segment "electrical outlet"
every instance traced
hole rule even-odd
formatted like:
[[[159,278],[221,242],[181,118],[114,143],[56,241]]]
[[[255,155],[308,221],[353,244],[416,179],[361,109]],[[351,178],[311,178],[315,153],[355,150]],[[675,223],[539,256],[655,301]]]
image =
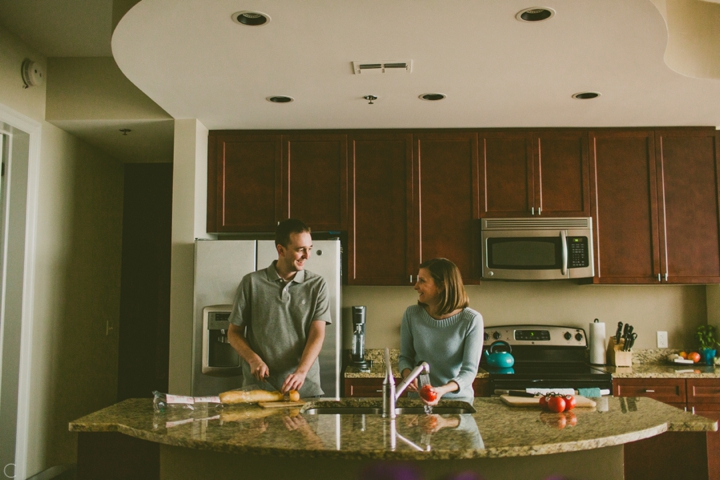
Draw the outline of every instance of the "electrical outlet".
[[[657,348],[668,348],[668,335],[667,331],[657,331]]]

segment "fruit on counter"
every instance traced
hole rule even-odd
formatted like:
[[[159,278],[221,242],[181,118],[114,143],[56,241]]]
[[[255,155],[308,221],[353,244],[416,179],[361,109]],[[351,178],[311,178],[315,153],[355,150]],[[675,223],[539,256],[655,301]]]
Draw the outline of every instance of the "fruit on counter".
[[[576,398],[572,395],[563,395],[555,393],[550,393],[540,397],[539,403],[541,407],[556,413],[566,412],[573,409],[576,405]]]
[[[701,357],[699,353],[697,352],[692,352],[688,354],[687,358],[695,363],[698,363],[701,359]]]
[[[434,402],[437,398],[437,391],[430,385],[424,385],[421,389],[419,393],[424,400],[428,402]]]
[[[674,363],[683,364],[691,364],[695,363],[692,360],[682,357],[678,354],[671,354],[667,356],[668,360]]]
[[[550,411],[558,413],[565,411],[566,404],[565,399],[561,396],[551,396],[547,401],[547,407]]]
[[[682,351],[677,354],[681,357],[685,359],[687,359],[688,354],[686,352]]]
[[[294,390],[290,390],[288,393],[289,401],[296,402],[300,400],[300,396],[298,391]]]

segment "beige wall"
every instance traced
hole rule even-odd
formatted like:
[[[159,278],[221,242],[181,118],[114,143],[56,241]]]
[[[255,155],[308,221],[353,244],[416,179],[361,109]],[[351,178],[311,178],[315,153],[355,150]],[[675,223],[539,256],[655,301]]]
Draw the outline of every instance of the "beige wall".
[[[498,325],[519,323],[540,324],[560,324],[588,329],[588,324],[597,318],[606,324],[606,330],[614,332],[617,322],[631,323],[638,334],[636,348],[656,348],[656,330],[667,330],[670,348],[691,348],[694,344],[693,336],[697,326],[707,321],[706,286],[612,286],[580,285],[564,281],[538,282],[488,282],[467,287],[472,307],[482,313],[486,325]],[[399,348],[401,319],[405,309],[418,301],[412,286],[404,287],[343,287],[344,347],[350,349],[349,306],[367,305],[366,343],[368,348]]]
[[[123,171],[120,163],[45,121],[46,85],[24,89],[19,67],[25,57],[46,66],[47,60],[0,27],[0,104],[40,124],[41,130],[38,178],[37,214],[34,259],[32,351],[29,379],[30,390],[27,477],[59,463],[74,463],[76,436],[68,432],[69,421],[115,402],[117,377],[117,326],[119,314]],[[107,323],[114,329],[106,336]]]

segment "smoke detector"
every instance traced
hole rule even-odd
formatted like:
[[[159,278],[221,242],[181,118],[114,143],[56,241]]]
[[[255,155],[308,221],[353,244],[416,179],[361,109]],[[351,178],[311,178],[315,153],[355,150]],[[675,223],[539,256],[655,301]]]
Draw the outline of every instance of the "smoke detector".
[[[24,84],[24,88],[28,88],[34,86],[38,86],[44,84],[44,72],[41,66],[32,60],[26,59],[22,62],[21,72]]]
[[[353,70],[355,74],[375,74],[382,73],[401,72],[412,73],[412,60],[408,61],[382,62],[360,62],[356,61],[352,62]]]

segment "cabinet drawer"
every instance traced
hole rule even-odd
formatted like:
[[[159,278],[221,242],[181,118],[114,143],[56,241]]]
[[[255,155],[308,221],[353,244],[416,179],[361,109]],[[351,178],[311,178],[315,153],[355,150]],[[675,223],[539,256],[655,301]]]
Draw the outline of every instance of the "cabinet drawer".
[[[715,403],[720,404],[720,379],[687,379],[687,400],[688,404],[696,404]]]
[[[684,379],[616,379],[613,386],[614,396],[627,397],[649,397],[667,403],[686,403],[686,391]]]
[[[353,378],[351,379],[345,379],[345,397],[382,397],[383,379],[381,378]],[[396,385],[400,383],[401,379],[397,378],[395,379]],[[404,397],[407,396],[407,391],[400,396]]]

